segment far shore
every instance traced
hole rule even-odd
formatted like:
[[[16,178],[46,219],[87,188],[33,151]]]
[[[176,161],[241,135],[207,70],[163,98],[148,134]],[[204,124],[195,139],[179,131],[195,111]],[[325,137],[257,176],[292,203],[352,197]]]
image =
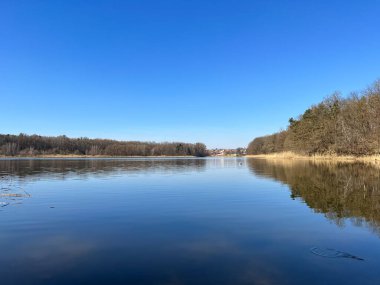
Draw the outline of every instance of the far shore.
[[[325,161],[348,162],[361,162],[376,163],[380,163],[380,155],[359,156],[337,155],[329,155],[325,154],[321,155],[312,155],[310,156],[306,155],[302,155],[291,152],[282,152],[280,153],[265,154],[253,155],[248,155],[245,157],[252,158],[256,158],[276,160],[304,160]]]
[[[65,158],[110,158],[108,159],[115,158],[113,159],[122,158],[199,158],[201,157],[191,156],[118,156],[98,155],[80,155],[70,154],[66,155],[59,154],[55,155],[35,155],[25,156],[21,155],[13,156],[6,156],[0,155],[0,159],[6,159],[15,158],[25,159],[46,158],[58,158],[56,159]]]

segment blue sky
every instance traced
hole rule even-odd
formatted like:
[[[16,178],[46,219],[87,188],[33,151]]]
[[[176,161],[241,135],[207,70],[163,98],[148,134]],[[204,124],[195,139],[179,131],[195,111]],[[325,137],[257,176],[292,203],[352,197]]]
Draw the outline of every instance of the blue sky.
[[[128,140],[205,142],[208,147],[231,147],[246,146],[252,138],[274,132],[286,127],[289,118],[300,114],[309,106],[319,101],[336,90],[347,92],[363,89],[380,77],[380,1],[371,0],[361,1],[204,1],[163,0],[115,1],[30,1],[1,0],[0,8],[0,133],[55,135],[65,134],[71,137],[85,136]]]

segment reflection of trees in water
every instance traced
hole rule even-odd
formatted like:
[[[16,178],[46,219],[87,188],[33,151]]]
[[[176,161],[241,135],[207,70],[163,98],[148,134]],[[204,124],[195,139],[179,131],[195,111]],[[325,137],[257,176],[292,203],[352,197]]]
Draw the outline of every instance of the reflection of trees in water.
[[[301,198],[311,208],[320,213],[324,213],[327,218],[333,221],[340,226],[344,226],[344,222],[348,219],[355,225],[360,226],[367,226],[380,234],[380,169],[372,165],[361,163],[329,163],[306,161],[295,161],[252,159],[248,159],[247,163],[251,171],[256,175],[272,178],[286,184],[291,188],[291,198]]]
[[[32,181],[44,179],[46,180],[74,178],[85,179],[89,177],[107,178],[117,175],[129,174],[152,173],[181,173],[204,170],[206,163],[205,159],[195,159],[78,159],[62,159],[58,160],[48,159],[16,160],[0,160],[0,209],[9,205],[17,203],[21,203],[24,198],[30,197],[29,193],[25,192],[24,184]]]
[[[7,178],[10,176],[20,179],[27,178],[34,178],[38,179],[42,177],[47,177],[53,179],[63,179],[70,175],[81,176],[82,179],[88,176],[106,176],[114,174],[131,173],[137,174],[150,171],[150,173],[159,172],[174,172],[172,173],[191,171],[202,171],[205,167],[206,163],[206,159],[56,159],[34,159],[30,160],[0,160],[0,177]]]

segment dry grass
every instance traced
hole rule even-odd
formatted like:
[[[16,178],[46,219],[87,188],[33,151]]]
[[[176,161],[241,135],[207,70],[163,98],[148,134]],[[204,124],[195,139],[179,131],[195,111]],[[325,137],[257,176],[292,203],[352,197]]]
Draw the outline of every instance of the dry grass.
[[[380,155],[362,156],[342,156],[331,154],[333,155],[321,155],[319,154],[310,156],[297,154],[292,152],[283,152],[279,153],[266,154],[256,155],[247,155],[247,157],[270,159],[280,160],[284,159],[289,160],[304,160],[323,161],[327,161],[348,162],[366,162],[371,163],[380,164]]]

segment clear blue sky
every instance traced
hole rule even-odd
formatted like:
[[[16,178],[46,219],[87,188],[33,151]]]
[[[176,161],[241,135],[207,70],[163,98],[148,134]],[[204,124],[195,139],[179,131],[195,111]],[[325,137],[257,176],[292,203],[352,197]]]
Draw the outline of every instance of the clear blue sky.
[[[60,1],[2,0],[0,6],[0,133],[17,133],[97,137],[130,140],[205,142],[208,147],[231,147],[246,146],[253,137],[268,134],[286,127],[289,117],[297,115],[335,90],[346,92],[363,89],[380,77],[380,1],[269,1],[233,1],[177,0],[93,1],[64,0]]]

